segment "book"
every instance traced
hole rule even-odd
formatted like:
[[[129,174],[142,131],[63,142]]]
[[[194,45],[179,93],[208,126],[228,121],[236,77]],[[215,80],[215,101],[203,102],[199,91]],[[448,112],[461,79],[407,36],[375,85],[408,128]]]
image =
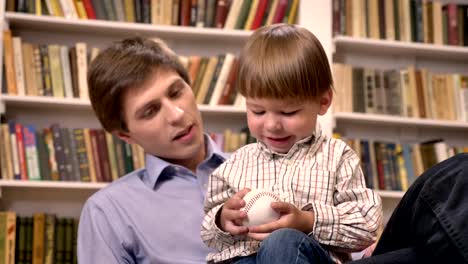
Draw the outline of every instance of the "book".
[[[88,88],[87,81],[87,44],[85,43],[80,42],[75,44],[77,56],[77,71],[79,90],[79,97],[80,99],[89,100]]]
[[[36,87],[37,83],[36,81],[35,66],[33,51],[33,47],[31,43],[23,42],[22,45],[23,60],[25,80],[25,94],[33,96],[38,95],[38,88]]]
[[[36,129],[34,125],[24,125],[23,130],[24,143],[26,163],[27,167],[28,175],[28,180],[41,180],[40,168],[39,161],[37,146],[36,133]]]
[[[3,33],[4,56],[5,74],[7,85],[7,89],[8,94],[13,95],[19,94],[18,93],[16,82],[16,73],[14,59],[13,49],[13,45],[12,32],[9,30],[4,30]]]
[[[44,213],[35,213],[33,216],[33,235],[32,260],[32,264],[42,264],[44,263],[45,241],[45,221],[46,217]]]
[[[90,182],[90,171],[88,158],[86,148],[85,138],[84,134],[84,130],[80,128],[76,128],[72,130],[74,145],[75,143],[76,149],[75,156],[77,157],[78,163],[79,173],[80,177],[79,181],[86,182]]]
[[[48,48],[49,61],[50,65],[50,69],[52,85],[52,92],[54,97],[64,98],[65,96],[64,83],[63,79],[62,66],[60,59],[60,49],[59,45],[49,45]]]
[[[13,57],[14,66],[16,83],[17,90],[17,94],[21,96],[22,95],[26,95],[25,81],[24,70],[23,60],[22,43],[22,39],[19,37],[12,37]]]
[[[7,264],[15,264],[15,256],[16,234],[17,230],[16,225],[16,212],[7,211],[5,212],[0,212],[0,262]]]
[[[47,214],[45,215],[44,236],[44,264],[54,264],[55,252],[55,234],[56,220],[56,216],[53,214]]]

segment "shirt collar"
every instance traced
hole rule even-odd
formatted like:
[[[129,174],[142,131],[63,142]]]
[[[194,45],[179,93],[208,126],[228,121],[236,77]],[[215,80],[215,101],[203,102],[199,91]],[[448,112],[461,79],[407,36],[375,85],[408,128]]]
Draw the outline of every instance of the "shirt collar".
[[[298,150],[309,146],[313,144],[316,145],[320,142],[319,141],[323,140],[322,133],[322,132],[319,125],[316,129],[311,135],[300,140],[294,143],[293,145],[287,153],[279,153],[272,150],[268,148],[268,147],[265,143],[258,141],[257,148],[259,152],[263,154],[268,160],[272,159],[276,157],[291,158]],[[313,151],[315,152],[315,147]]]
[[[145,157],[146,167],[146,172],[143,180],[147,183],[153,188],[161,175],[164,173],[171,173],[176,170],[181,169],[195,176],[191,171],[184,167],[176,164],[171,163],[156,156],[150,154],[146,154]],[[206,151],[206,158],[199,166],[217,166],[226,160],[226,156],[208,135],[204,134],[204,139]],[[176,175],[175,173],[172,174]]]

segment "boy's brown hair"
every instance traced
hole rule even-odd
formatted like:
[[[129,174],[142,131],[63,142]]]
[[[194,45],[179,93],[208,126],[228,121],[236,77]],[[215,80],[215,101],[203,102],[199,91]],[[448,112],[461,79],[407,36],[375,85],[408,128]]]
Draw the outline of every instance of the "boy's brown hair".
[[[117,130],[122,130],[126,131],[127,127],[124,118],[123,97],[128,89],[137,89],[143,86],[147,81],[151,80],[159,69],[165,69],[172,70],[178,73],[184,81],[190,84],[189,75],[174,52],[162,41],[157,39],[146,39],[139,37],[135,37],[122,40],[113,44],[101,52],[92,62],[89,69],[87,78],[88,82],[90,100],[93,108],[100,122],[104,129],[110,132]]]
[[[280,24],[263,27],[255,31],[242,50],[239,61],[238,90],[244,97],[259,98],[268,98],[283,99],[298,98],[302,100],[315,99],[333,87],[332,75],[326,54],[318,39],[308,30],[294,25]]]

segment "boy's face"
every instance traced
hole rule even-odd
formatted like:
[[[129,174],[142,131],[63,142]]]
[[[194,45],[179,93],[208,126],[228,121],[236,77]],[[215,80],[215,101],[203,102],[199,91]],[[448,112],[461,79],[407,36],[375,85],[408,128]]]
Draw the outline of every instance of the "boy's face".
[[[317,115],[324,115],[330,106],[332,95],[331,90],[323,94],[318,100],[299,101],[294,99],[285,100],[281,99],[253,98],[246,98],[247,114],[248,126],[253,136],[268,146],[270,150],[280,153],[287,153],[294,143],[306,137],[310,136],[314,132],[317,118]]]
[[[192,90],[188,84],[174,71],[170,70],[160,69],[155,74],[154,78],[138,89],[130,89],[123,95],[123,103],[124,115],[127,126],[128,132],[122,131],[118,132],[119,137],[129,143],[136,143],[143,147],[147,153],[157,156],[170,162],[184,166],[193,170],[204,158],[205,152],[201,114],[198,110]]]

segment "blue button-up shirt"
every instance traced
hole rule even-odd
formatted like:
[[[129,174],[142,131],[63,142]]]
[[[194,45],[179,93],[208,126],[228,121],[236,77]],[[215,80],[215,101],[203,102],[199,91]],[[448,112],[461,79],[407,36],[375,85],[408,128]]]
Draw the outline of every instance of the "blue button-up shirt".
[[[172,164],[151,155],[146,155],[146,168],[135,171],[110,184],[90,197],[85,204],[81,214],[78,235],[78,259],[81,264],[106,263],[206,263],[205,257],[211,250],[203,242],[200,237],[200,228],[204,213],[203,208],[209,174],[225,160],[224,155],[206,135],[207,157],[197,168],[196,175],[184,167]]]

